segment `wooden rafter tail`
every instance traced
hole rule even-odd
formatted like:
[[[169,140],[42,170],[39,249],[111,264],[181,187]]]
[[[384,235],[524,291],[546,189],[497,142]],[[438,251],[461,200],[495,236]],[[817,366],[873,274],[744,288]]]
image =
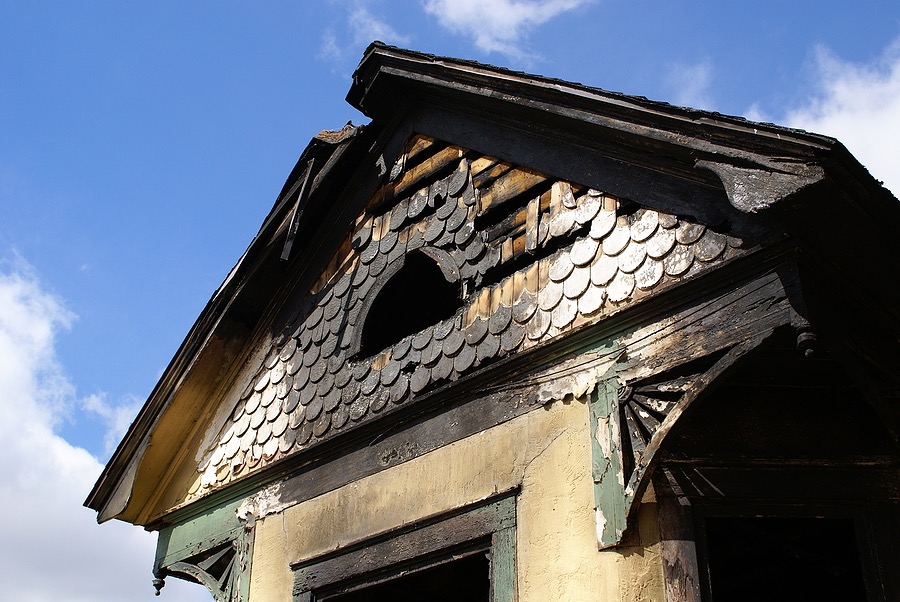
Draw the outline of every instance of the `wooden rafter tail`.
[[[303,202],[307,193],[308,184],[314,163],[314,159],[310,159],[304,171],[294,207],[285,242],[280,258],[284,261],[288,260],[299,228],[299,223],[303,213]]]

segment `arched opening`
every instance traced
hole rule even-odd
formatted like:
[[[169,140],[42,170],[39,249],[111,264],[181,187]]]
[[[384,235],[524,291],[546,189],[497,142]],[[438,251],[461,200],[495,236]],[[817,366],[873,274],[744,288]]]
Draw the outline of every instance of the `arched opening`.
[[[882,541],[897,539],[897,523],[891,501],[884,493],[884,483],[893,478],[898,450],[890,432],[844,365],[824,348],[809,358],[796,345],[794,332],[785,328],[743,359],[670,433],[654,481],[663,545],[669,554],[688,541],[697,555],[685,553],[667,575],[671,582],[678,570],[691,574],[701,599],[752,600],[838,599],[843,600],[891,600],[866,593],[881,587],[897,588],[897,581],[879,567],[897,565],[896,549]]]
[[[360,342],[359,355],[365,357],[372,355],[427,327],[453,315],[462,305],[459,285],[446,279],[442,271],[435,261],[423,253],[413,252],[405,257],[403,266],[382,286],[366,314]]]

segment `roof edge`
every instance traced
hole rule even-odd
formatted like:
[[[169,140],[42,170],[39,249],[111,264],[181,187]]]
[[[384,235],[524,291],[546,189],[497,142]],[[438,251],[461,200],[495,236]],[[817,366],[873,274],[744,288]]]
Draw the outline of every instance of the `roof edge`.
[[[202,352],[215,329],[240,293],[244,285],[270,250],[272,245],[286,231],[286,221],[297,205],[306,202],[314,192],[315,185],[337,166],[330,159],[338,156],[364,132],[366,126],[354,126],[350,122],[338,131],[324,130],[313,137],[302,152],[259,230],[241,256],[206,304],[109,460],[83,503],[87,507],[103,515],[112,499],[116,497],[119,483],[125,479],[132,465],[132,461],[145,447],[146,440],[179,384],[190,370],[195,360]],[[305,167],[310,160],[314,160],[313,189],[302,198],[295,198]],[[104,520],[114,517],[105,515]]]
[[[558,79],[508,69],[474,61],[441,56],[408,50],[375,41],[366,50],[353,76],[353,82],[346,98],[347,102],[373,119],[378,111],[379,83],[388,75],[409,85],[426,84],[433,85],[435,76],[469,86],[471,93],[517,103],[517,98],[507,93],[513,86],[522,100],[530,103],[543,100],[566,106],[582,108],[589,105],[601,108],[615,118],[636,123],[653,123],[654,127],[664,125],[672,129],[692,129],[721,130],[732,133],[745,133],[779,146],[787,145],[825,149],[833,147],[837,140],[828,136],[769,123],[755,122],[742,117],[680,106]]]

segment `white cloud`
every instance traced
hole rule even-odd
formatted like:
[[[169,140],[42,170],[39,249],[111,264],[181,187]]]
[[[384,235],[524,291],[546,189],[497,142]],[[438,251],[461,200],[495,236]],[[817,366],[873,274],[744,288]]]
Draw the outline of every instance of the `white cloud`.
[[[569,11],[585,4],[591,0],[425,0],[424,7],[426,12],[436,17],[440,25],[449,31],[469,37],[477,47],[487,52],[495,52],[519,59],[526,58],[522,46],[523,40],[530,31],[562,13]]]
[[[710,92],[712,76],[712,63],[708,60],[693,64],[683,64],[679,63],[670,65],[666,79],[667,84],[673,92],[673,103],[680,106],[709,110],[713,110],[713,103]]]
[[[896,195],[900,194],[900,92],[900,38],[897,38],[878,59],[868,64],[858,64],[842,60],[823,46],[816,50],[816,70],[818,89],[814,96],[800,106],[788,112],[784,121],[790,126],[836,137],[866,166],[874,177],[883,181]]]
[[[106,427],[107,431],[104,437],[104,445],[105,455],[109,457],[125,434],[143,404],[143,400],[134,395],[128,396],[117,404],[113,404],[108,401],[105,393],[96,393],[88,396],[82,400],[81,405],[85,411],[99,415]]]
[[[85,450],[70,444],[53,431],[65,413],[79,409],[74,388],[61,367],[55,353],[56,336],[72,324],[75,316],[66,309],[62,301],[43,287],[33,269],[19,257],[0,261],[0,438],[4,443],[0,461],[0,503],[5,515],[2,530],[4,544],[0,550],[0,578],[4,599],[20,602],[154,600],[150,570],[154,556],[155,537],[139,528],[115,522],[98,526],[93,512],[81,505],[102,468],[98,460]],[[169,602],[212,599],[201,587],[185,584],[166,588]],[[106,405],[111,422],[122,421],[116,410]]]
[[[744,111],[743,116],[747,119],[753,121],[767,123],[772,123],[773,119],[762,107],[758,102],[754,102],[748,109]]]
[[[326,29],[323,33],[319,51],[317,57],[333,64],[340,64],[346,59],[347,49],[340,46],[337,40],[337,36],[332,29]]]
[[[404,45],[410,43],[410,38],[398,32],[386,22],[374,15],[370,9],[367,2],[356,1],[351,8],[348,21],[354,41],[357,46],[366,45],[376,40],[391,44]]]
[[[376,15],[371,8],[372,1],[368,0],[351,0],[336,3],[343,6],[347,16],[343,22],[348,30],[348,35],[340,37],[333,27],[325,29],[323,33],[318,55],[322,59],[339,66],[350,60],[358,60],[364,48],[376,40],[389,44],[400,45],[407,45],[411,42],[411,38],[398,32],[386,21]],[[342,44],[339,40],[347,40]]]

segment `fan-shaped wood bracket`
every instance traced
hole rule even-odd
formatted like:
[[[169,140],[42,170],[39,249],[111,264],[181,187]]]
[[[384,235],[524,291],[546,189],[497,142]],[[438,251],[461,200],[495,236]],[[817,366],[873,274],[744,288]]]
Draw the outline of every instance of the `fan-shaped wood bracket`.
[[[621,543],[628,525],[648,484],[659,453],[677,421],[694,406],[695,402],[715,387],[716,383],[746,354],[760,345],[769,336],[770,331],[723,351],[633,382],[626,382],[623,376],[629,366],[624,354],[599,381],[591,396],[589,405],[592,443],[592,466],[595,494],[598,544],[601,550]]]
[[[248,522],[233,534],[232,538],[184,559],[169,563],[160,569],[154,582],[158,596],[165,583],[165,578],[171,576],[199,583],[208,589],[216,602],[241,602],[248,599],[249,593],[250,562],[252,552],[254,532],[254,523]]]

